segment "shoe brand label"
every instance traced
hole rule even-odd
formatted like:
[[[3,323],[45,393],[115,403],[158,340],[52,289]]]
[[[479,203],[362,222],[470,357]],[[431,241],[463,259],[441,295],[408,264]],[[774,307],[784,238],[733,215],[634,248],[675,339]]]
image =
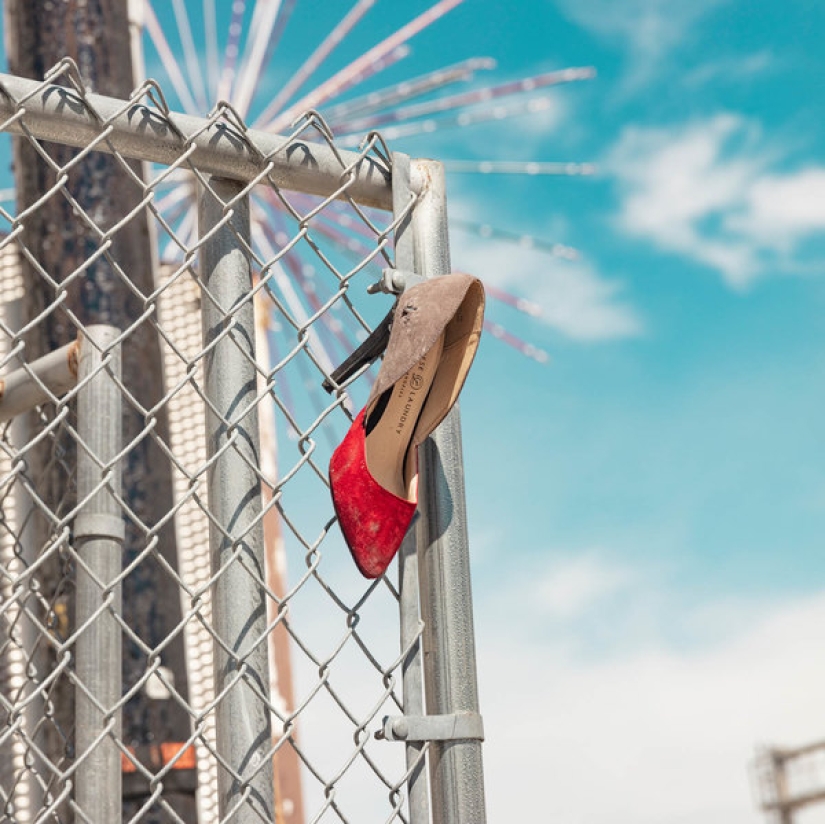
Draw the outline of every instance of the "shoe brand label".
[[[424,374],[428,357],[425,355],[404,377],[398,385],[398,392],[397,397],[401,398],[406,395],[406,400],[400,414],[395,430],[397,435],[401,434],[413,409],[416,409],[416,419],[419,406],[416,396],[425,384]]]

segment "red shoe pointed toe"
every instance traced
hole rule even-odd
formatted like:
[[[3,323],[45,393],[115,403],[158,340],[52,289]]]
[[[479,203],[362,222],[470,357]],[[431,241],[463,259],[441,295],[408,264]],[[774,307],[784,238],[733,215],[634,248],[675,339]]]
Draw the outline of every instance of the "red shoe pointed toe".
[[[366,461],[365,410],[361,410],[343,441],[333,454],[329,471],[334,506],[341,530],[358,569],[366,578],[377,578],[385,572],[401,544],[415,513],[416,503],[400,498],[380,485],[371,474]]]

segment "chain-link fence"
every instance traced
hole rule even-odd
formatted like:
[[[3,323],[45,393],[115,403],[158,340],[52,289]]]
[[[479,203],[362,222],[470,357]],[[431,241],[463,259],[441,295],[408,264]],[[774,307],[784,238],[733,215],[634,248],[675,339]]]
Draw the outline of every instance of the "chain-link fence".
[[[387,270],[435,277],[450,270],[441,166],[390,152],[378,134],[369,135],[358,152],[340,150],[320,117],[309,111],[286,137],[250,131],[227,105],[200,119],[171,113],[158,86],[147,81],[127,102],[88,94],[68,59],[40,82],[0,75],[0,153],[13,159],[17,191],[0,218],[0,821],[369,822],[484,822],[484,805],[458,419],[453,412],[423,449],[420,515],[388,575],[369,583],[358,574],[337,530],[326,477],[329,456],[367,395],[371,375],[362,373],[327,395],[321,384],[391,306],[390,297],[365,292]]]

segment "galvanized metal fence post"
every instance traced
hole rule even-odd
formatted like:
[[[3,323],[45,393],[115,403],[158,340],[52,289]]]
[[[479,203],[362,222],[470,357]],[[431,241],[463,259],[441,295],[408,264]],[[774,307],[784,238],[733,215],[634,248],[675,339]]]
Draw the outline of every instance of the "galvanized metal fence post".
[[[422,677],[422,664],[421,621],[419,607],[419,571],[415,533],[411,529],[406,536],[399,553],[400,636],[402,650],[408,650],[402,663],[403,707],[405,716],[424,716],[424,701]],[[414,271],[414,243],[410,211],[410,200],[413,195],[410,185],[410,157],[400,153],[393,153],[393,210],[396,220],[406,212],[407,216],[399,225],[395,233],[395,265],[398,270]],[[409,741],[405,743],[409,810],[410,824],[429,824],[429,803],[424,741]]]
[[[120,502],[122,433],[120,376],[121,372],[120,346],[116,341],[121,331],[110,325],[90,325],[84,331],[79,353],[77,424],[78,435],[77,486],[80,508],[73,527],[79,562],[77,569],[77,627],[82,628],[76,642],[76,750],[78,759],[76,801],[84,820],[93,824],[111,824],[121,820],[121,757],[117,742],[121,737],[121,662],[122,632],[118,617],[121,609],[120,580],[125,532]]]
[[[267,707],[269,684],[267,657],[265,577],[259,450],[259,427],[256,403],[255,334],[251,264],[246,248],[251,236],[248,196],[242,196],[244,184],[212,176],[201,190],[199,218],[202,301],[205,394],[207,402],[207,438],[211,565],[215,579],[213,595],[216,695],[220,696],[216,711],[217,743],[219,762],[219,801],[221,820],[230,819],[237,824],[275,820],[270,721]]]
[[[422,611],[425,623],[424,644],[424,675],[429,715],[458,715],[476,721],[475,727],[480,727],[466,512],[459,413],[456,406],[421,449],[420,517],[417,528],[420,558]],[[480,737],[431,742],[429,752],[433,824],[483,824],[486,820],[481,741]],[[421,194],[413,215],[416,272],[428,278],[445,274],[451,270],[443,165],[434,161],[416,159],[412,166],[412,187]]]

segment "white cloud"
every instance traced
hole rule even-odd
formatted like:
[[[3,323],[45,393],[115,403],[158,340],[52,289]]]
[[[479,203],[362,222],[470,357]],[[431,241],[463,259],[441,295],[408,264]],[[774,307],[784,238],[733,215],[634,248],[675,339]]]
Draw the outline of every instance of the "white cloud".
[[[622,200],[618,223],[627,233],[652,240],[659,248],[684,255],[719,271],[730,285],[742,288],[770,267],[793,268],[799,244],[825,228],[825,169],[814,167],[791,173],[771,173],[768,168],[772,159],[765,151],[756,151],[751,147],[760,130],[736,115],[724,114],[671,129],[628,127],[604,164],[616,176]]]
[[[684,85],[693,90],[712,82],[726,82],[753,81],[755,76],[767,72],[776,67],[778,61],[771,49],[765,49],[746,55],[725,56],[715,60],[704,61],[686,72],[684,76]]]
[[[457,270],[472,272],[490,284],[536,303],[541,309],[541,318],[551,327],[574,340],[597,341],[633,337],[642,333],[642,323],[636,311],[622,296],[622,283],[603,279],[587,260],[567,260],[554,257],[534,249],[500,241],[479,239],[457,231],[451,237],[453,264]]]
[[[689,37],[691,31],[701,19],[727,0],[694,0],[687,2],[680,0],[624,0],[620,3],[613,0],[562,0],[561,6],[570,19],[606,40],[618,43],[629,51],[631,62],[629,75],[625,78],[626,90],[636,88],[650,79],[663,58]]]
[[[543,615],[532,608],[545,582],[522,575],[517,585],[499,582],[493,609],[485,609],[485,596],[476,601],[480,664],[481,707],[486,726],[485,767],[490,821],[557,821],[578,824],[753,824],[762,821],[749,786],[748,765],[758,744],[796,745],[823,738],[825,723],[818,721],[825,682],[825,667],[818,652],[825,641],[825,593],[785,604],[735,602],[701,606],[694,612],[730,617],[701,645],[684,650],[647,637],[628,649],[622,642],[595,655],[581,656],[571,642],[587,614],[603,624],[620,623],[623,610],[645,608],[650,624],[692,623],[693,613],[680,615],[673,601],[652,593],[651,575],[631,575],[611,591],[610,605],[603,596],[580,601],[581,611],[548,635],[534,632]],[[806,818],[809,823],[825,821],[825,809]]]
[[[730,228],[753,238],[759,238],[783,251],[792,251],[793,247],[808,235],[825,230],[825,168],[812,167],[789,175],[766,175],[754,181],[746,196],[746,207],[742,213],[732,215],[728,221]]]
[[[605,562],[598,554],[590,552],[554,563],[534,579],[533,588],[537,608],[541,613],[556,618],[569,618],[580,614],[629,585],[633,577],[626,568]]]
[[[484,99],[458,112],[449,111],[381,127],[381,135],[390,142],[404,141],[405,151],[415,154],[460,160],[531,160],[551,136],[560,134],[563,126],[566,138],[573,128],[570,99],[559,90],[551,88],[545,92],[515,99]],[[355,123],[355,133],[339,140],[342,146],[356,146],[362,141],[365,130]],[[451,125],[467,129],[473,134],[457,144],[454,129]],[[513,140],[514,133],[518,135],[518,141]]]

